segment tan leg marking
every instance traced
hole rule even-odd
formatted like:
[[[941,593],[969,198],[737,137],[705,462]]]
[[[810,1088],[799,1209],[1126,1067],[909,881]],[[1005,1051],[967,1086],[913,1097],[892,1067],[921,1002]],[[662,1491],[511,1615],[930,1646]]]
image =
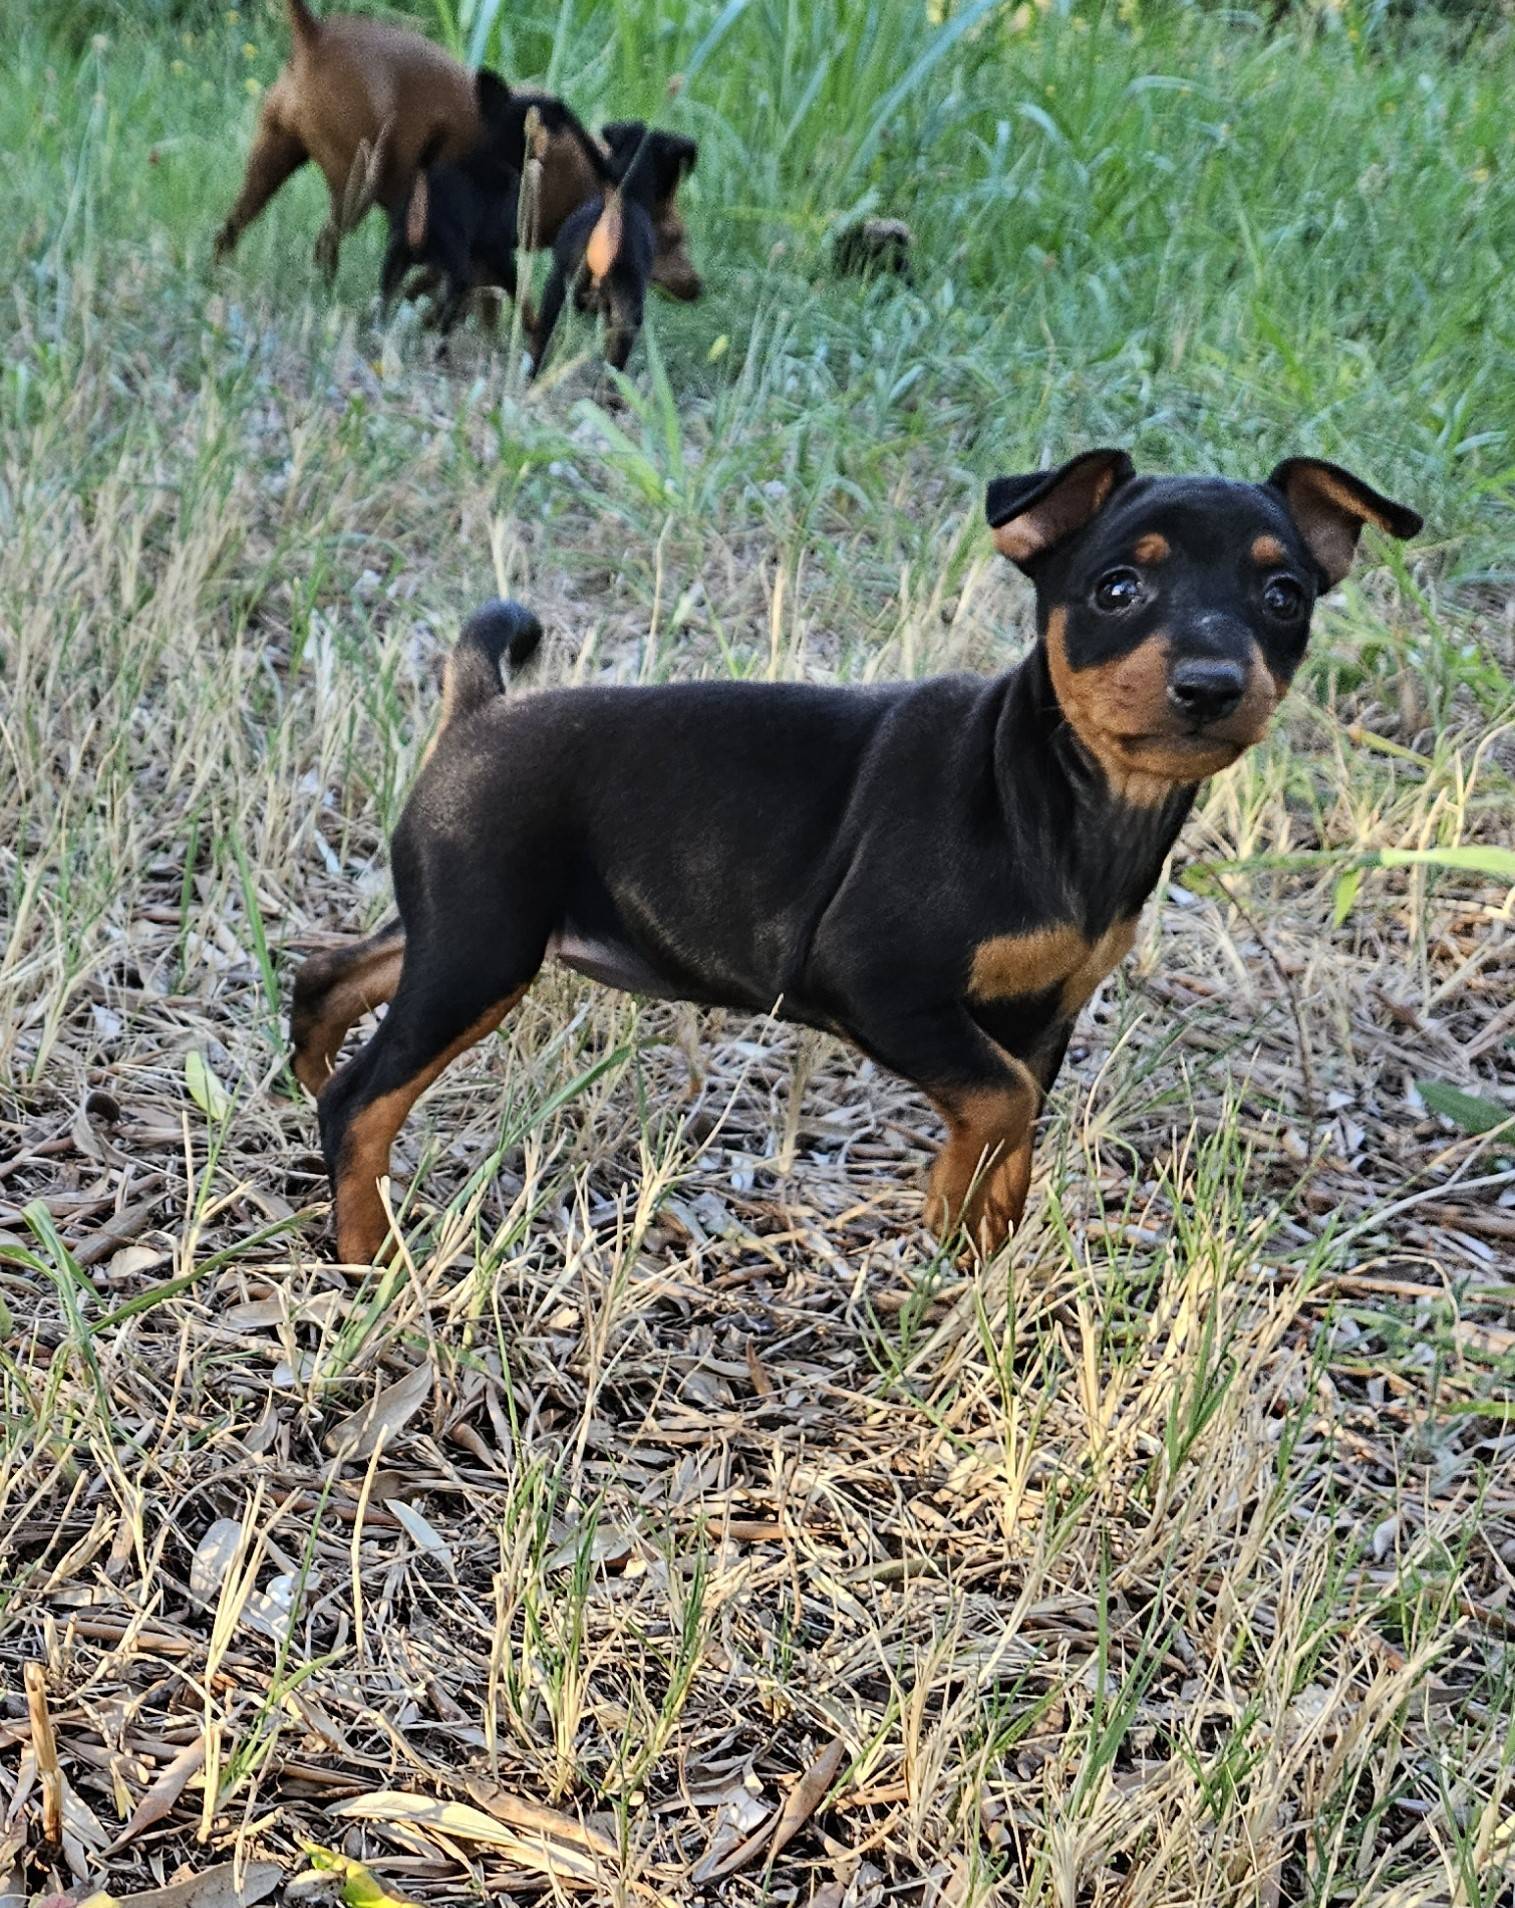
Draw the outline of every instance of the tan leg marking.
[[[927,1198],[927,1222],[940,1238],[948,1239],[961,1225],[971,1246],[987,1257],[997,1250],[1022,1217],[1030,1181],[1033,1125],[1042,1095],[1029,1071],[1017,1064],[1018,1078],[999,1087],[976,1089],[935,1098],[948,1123],[948,1135],[931,1172]]]
[[[412,1106],[455,1058],[499,1026],[528,990],[523,986],[493,1006],[411,1079],[363,1108],[352,1120],[345,1135],[336,1188],[336,1221],[339,1258],[346,1264],[373,1264],[385,1242],[388,1222],[377,1181],[388,1174],[392,1144]]]
[[[359,1018],[391,1000],[399,982],[404,953],[404,938],[396,938],[369,950],[359,949],[318,1002],[311,1020],[300,1019],[294,1031],[295,1049],[291,1062],[297,1077],[312,1095],[317,1097],[330,1079],[347,1033]]]

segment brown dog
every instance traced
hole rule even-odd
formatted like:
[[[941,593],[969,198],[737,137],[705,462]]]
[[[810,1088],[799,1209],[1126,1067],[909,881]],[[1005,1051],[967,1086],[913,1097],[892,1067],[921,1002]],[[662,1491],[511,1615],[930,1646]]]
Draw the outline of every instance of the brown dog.
[[[335,273],[341,241],[377,203],[390,212],[404,208],[423,148],[434,143],[438,157],[452,160],[468,150],[480,134],[474,76],[448,54],[417,34],[366,18],[342,15],[318,21],[304,0],[286,0],[292,35],[291,57],[265,98],[240,194],[215,240],[215,257],[223,259],[285,181],[310,159],[325,177],[331,200],[331,213],[316,242],[314,258],[329,280]]]

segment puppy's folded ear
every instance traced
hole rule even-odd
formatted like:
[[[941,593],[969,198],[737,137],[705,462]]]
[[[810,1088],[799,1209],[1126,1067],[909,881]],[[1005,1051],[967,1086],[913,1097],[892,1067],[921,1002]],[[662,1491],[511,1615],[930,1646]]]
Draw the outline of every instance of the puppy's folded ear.
[[[999,553],[1028,569],[1057,544],[1089,523],[1116,489],[1134,476],[1134,465],[1125,450],[1104,448],[1082,453],[1054,471],[997,477],[989,482],[986,495],[986,515]]]
[[[698,146],[696,140],[680,135],[667,135],[670,153],[678,165],[681,175],[686,176],[696,168],[698,155]]]
[[[1345,468],[1322,460],[1298,457],[1280,462],[1267,480],[1268,486],[1280,492],[1317,565],[1326,588],[1334,587],[1350,570],[1363,524],[1370,523],[1386,534],[1401,539],[1415,536],[1424,525],[1420,514],[1381,495]]]
[[[616,164],[623,170],[633,159],[647,132],[646,123],[638,120],[605,123],[600,130],[600,136]]]
[[[486,67],[480,67],[475,74],[475,95],[482,115],[487,116],[493,111],[498,112],[508,105],[512,97],[511,90],[507,82],[493,70]]]

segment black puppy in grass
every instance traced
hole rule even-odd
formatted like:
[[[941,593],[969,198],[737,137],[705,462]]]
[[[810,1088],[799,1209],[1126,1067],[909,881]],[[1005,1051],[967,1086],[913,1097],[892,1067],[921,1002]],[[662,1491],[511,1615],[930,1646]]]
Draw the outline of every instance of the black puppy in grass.
[[[516,298],[516,249],[521,168],[509,155],[520,146],[519,108],[506,83],[483,68],[476,76],[476,92],[483,134],[474,147],[456,160],[438,164],[442,141],[435,135],[422,151],[417,178],[406,205],[391,212],[390,237],[381,272],[381,301],[387,316],[413,270],[420,268],[438,294],[434,320],[445,341],[474,290],[491,285]]]
[[[1261,740],[1304,655],[1315,601],[1348,573],[1363,525],[1406,538],[1422,520],[1340,467],[1304,456],[1284,460],[1263,483],[1138,475],[1124,451],[1106,446],[1047,470],[993,479],[985,500],[996,547],[1035,583],[1038,639],[1025,659],[995,678],[953,676],[866,686],[718,681],[547,689],[521,702],[503,693],[501,663],[525,664],[542,630],[521,605],[494,603],[471,620],[447,668],[441,727],[393,839],[397,916],[364,942],[310,959],[295,980],[293,1070],[318,1098],[342,1260],[371,1263],[391,1228],[381,1189],[394,1139],[411,1106],[449,1064],[514,1010],[549,957],[615,988],[782,1017],[832,1031],[926,1092],[948,1127],[927,1188],[930,1222],[991,1253],[1023,1216],[1037,1119],[1086,1000],[1133,946],[1139,919],[1201,784]],[[367,1046],[333,1076],[348,1028],[384,1001],[390,1009]]]
[[[553,249],[553,263],[533,337],[533,377],[540,373],[570,285],[579,310],[601,310],[606,320],[606,360],[616,371],[624,370],[643,321],[647,287],[651,282],[683,302],[700,297],[703,285],[689,258],[683,224],[675,203],[680,184],[695,167],[698,149],[695,141],[632,121],[611,123],[601,130],[609,151],[612,179],[607,189],[574,212],[563,225]]]
[[[534,91],[515,91],[487,68],[475,76],[481,135],[471,150],[452,161],[439,165],[440,138],[428,142],[409,201],[391,216],[391,235],[380,282],[386,312],[414,272],[421,274],[409,293],[439,292],[434,321],[446,340],[474,291],[489,288],[517,297],[517,251],[553,242],[570,213],[605,189],[613,177],[609,158],[565,102]],[[533,165],[526,212],[529,229],[522,231],[521,202],[529,150]],[[532,314],[522,311],[529,329]]]

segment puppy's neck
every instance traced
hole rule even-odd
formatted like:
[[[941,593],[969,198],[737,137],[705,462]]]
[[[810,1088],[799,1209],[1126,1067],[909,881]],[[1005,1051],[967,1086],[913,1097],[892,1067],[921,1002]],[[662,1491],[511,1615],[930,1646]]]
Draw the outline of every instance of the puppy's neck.
[[[1198,785],[1174,784],[1161,790],[1118,789],[1069,724],[1056,696],[1044,645],[1040,638],[1028,656],[1004,678],[996,734],[996,776],[1008,827],[1031,829],[1035,846],[1069,871],[1075,892],[1086,901],[1091,921],[1135,913],[1157,884],[1163,865],[1193,804]]]

